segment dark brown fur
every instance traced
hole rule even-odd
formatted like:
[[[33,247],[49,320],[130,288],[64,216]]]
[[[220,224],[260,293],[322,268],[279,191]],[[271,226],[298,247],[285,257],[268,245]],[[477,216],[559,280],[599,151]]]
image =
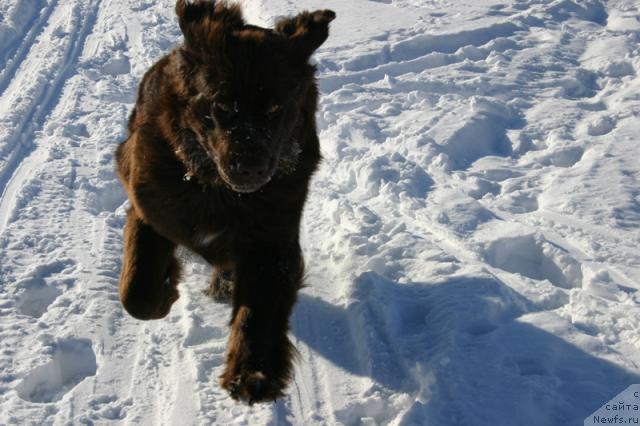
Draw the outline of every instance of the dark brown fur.
[[[216,2],[178,0],[176,10],[186,42],[153,65],[140,84],[138,99],[129,121],[129,138],[117,148],[117,169],[132,205],[129,210],[125,230],[124,257],[120,283],[121,304],[134,317],[145,320],[165,317],[178,296],[180,266],[175,254],[177,245],[187,246],[216,267],[210,291],[216,299],[230,298],[233,305],[225,370],[220,382],[233,398],[253,403],[280,397],[291,377],[294,348],[287,337],[289,317],[303,278],[303,263],[299,241],[299,225],[310,179],[321,157],[314,119],[318,95],[309,55],[327,39],[329,22],[336,16],[330,11],[305,12],[279,22],[273,30],[245,25],[239,7]]]

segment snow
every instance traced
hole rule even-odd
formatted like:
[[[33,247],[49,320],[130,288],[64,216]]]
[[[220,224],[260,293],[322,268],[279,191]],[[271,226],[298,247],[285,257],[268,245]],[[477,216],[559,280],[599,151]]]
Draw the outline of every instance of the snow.
[[[399,425],[575,425],[640,379],[640,150],[639,5],[633,0],[472,1],[374,0],[243,0],[248,20],[262,26],[303,9],[333,8],[337,13],[328,42],[315,54],[321,91],[318,126],[325,161],[314,179],[301,230],[309,277],[291,319],[293,341],[300,352],[293,382],[279,402],[249,407],[234,403],[218,386],[228,332],[229,308],[203,296],[212,270],[193,254],[181,251],[187,274],[170,316],[160,321],[139,322],[122,312],[117,293],[126,198],[114,173],[113,152],[123,137],[138,82],[147,68],[181,39],[171,0],[0,0],[0,375],[0,424],[115,424],[160,425],[220,424]],[[217,237],[212,234],[199,236],[204,245]]]

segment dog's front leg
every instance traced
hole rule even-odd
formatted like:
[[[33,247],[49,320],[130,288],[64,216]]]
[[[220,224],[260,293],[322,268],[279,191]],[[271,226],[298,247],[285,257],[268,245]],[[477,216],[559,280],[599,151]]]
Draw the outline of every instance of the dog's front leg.
[[[262,250],[253,250],[239,261],[234,274],[233,309],[230,334],[225,371],[221,377],[221,385],[229,391],[232,398],[250,403],[272,401],[281,396],[292,374],[292,359],[296,350],[287,337],[289,317],[303,279],[303,264],[300,247],[297,242],[290,247],[282,248],[266,247]]]
[[[125,309],[136,318],[145,320],[162,318],[168,314],[172,305],[178,298],[177,284],[180,272],[180,265],[174,255],[176,245],[159,234],[139,217],[134,208],[130,208],[127,214],[124,236],[124,257],[119,286],[120,298]]]

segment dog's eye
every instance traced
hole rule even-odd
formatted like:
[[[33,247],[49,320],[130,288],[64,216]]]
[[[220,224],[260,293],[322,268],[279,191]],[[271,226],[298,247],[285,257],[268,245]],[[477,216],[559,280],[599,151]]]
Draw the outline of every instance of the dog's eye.
[[[272,104],[267,110],[267,114],[271,115],[274,114],[275,114],[281,111],[281,105],[277,104]]]
[[[217,102],[216,101],[213,105],[213,108],[223,112],[226,113],[228,113],[232,111],[232,107],[228,104]]]

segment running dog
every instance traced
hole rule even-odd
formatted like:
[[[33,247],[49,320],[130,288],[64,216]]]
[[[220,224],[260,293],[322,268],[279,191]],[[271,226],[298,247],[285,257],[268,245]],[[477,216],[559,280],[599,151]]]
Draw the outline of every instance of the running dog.
[[[310,57],[327,38],[334,11],[318,10],[279,20],[272,29],[245,24],[240,7],[220,2],[177,0],[176,11],[185,42],[154,64],[143,77],[128,125],[128,137],[116,150],[117,171],[130,201],[124,233],[124,255],[119,287],[122,305],[133,317],[144,320],[164,318],[179,295],[180,263],[175,254],[178,245],[187,247],[215,266],[209,292],[216,300],[228,300],[233,304],[225,369],[220,383],[234,399],[249,403],[271,401],[281,396],[291,378],[295,350],[288,337],[289,318],[303,280],[304,266],[299,240],[299,227],[310,179],[321,160],[315,120],[318,92]]]

